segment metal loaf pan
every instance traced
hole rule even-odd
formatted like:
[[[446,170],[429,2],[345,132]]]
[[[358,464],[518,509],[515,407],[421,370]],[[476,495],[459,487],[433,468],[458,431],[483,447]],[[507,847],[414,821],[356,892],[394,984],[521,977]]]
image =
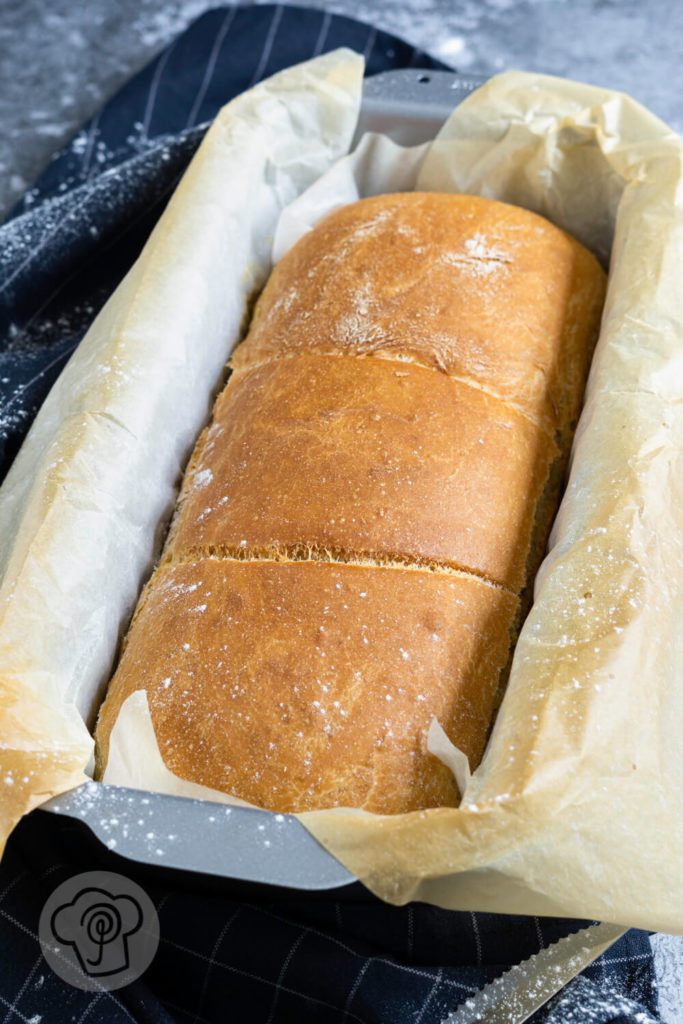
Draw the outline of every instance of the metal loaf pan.
[[[196,873],[244,883],[254,883],[292,890],[329,890],[351,885],[357,880],[310,835],[293,815],[237,807],[89,782],[47,802],[40,810],[63,816],[87,827],[96,839],[94,846],[106,856],[108,852],[138,865]],[[356,139],[367,131],[380,131],[403,145],[414,145],[431,139],[457,104],[487,79],[481,76],[465,77],[449,71],[398,70],[380,74],[366,80]]]

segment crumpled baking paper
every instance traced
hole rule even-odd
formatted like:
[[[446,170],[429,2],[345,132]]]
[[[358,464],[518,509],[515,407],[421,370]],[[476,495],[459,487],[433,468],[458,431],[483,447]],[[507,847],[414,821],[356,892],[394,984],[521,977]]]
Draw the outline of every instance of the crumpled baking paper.
[[[124,626],[158,552],[186,458],[207,418],[231,350],[239,339],[249,301],[270,273],[272,236],[280,211],[348,149],[355,128],[362,84],[363,60],[350,50],[340,50],[276,75],[228,104],[218,115],[135,265],[101,311],[44,403],[0,491],[0,847],[20,816],[54,795],[81,783],[92,757],[93,742],[85,723],[92,724]]]
[[[344,157],[336,168],[318,167],[313,192],[320,213],[325,211],[325,190],[342,179],[365,195],[358,168],[364,165],[375,192],[410,187],[475,193],[528,207],[568,230],[610,265],[610,282],[601,332],[573,452],[570,479],[535,590],[535,602],[517,644],[508,688],[483,762],[466,783],[461,806],[383,817],[344,808],[299,815],[308,829],[379,897],[396,903],[417,899],[456,909],[593,918],[666,932],[683,932],[683,743],[683,484],[683,324],[678,295],[683,272],[682,141],[661,122],[625,95],[545,76],[508,71],[463,101],[431,145],[399,153],[388,179],[382,177],[391,142],[370,138],[362,161]],[[280,221],[275,241],[276,255],[307,223],[307,196],[294,201]],[[202,197],[186,192],[178,214],[191,218]],[[48,691],[28,683],[26,699]],[[215,314],[206,295],[205,321]],[[15,669],[16,688],[22,685],[21,669]],[[120,620],[130,605],[121,602]]]
[[[525,206],[549,218],[591,248],[611,268],[606,306],[574,448],[569,483],[553,531],[549,553],[536,580],[534,605],[518,640],[507,690],[485,757],[466,787],[460,807],[378,819],[358,811],[338,810],[300,815],[303,822],[343,863],[383,898],[397,902],[418,899],[457,909],[582,917],[673,933],[683,932],[683,535],[683,318],[679,296],[683,270],[683,150],[681,140],[656,118],[625,95],[545,76],[511,72],[498,76],[463,102],[426,152],[416,176],[415,188],[468,192]]]

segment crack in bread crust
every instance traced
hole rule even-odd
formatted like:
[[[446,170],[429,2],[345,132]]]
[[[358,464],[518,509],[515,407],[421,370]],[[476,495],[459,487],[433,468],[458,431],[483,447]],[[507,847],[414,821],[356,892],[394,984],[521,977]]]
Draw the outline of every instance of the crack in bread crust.
[[[230,370],[231,374],[244,377],[271,363],[299,358],[303,355],[312,355],[333,358],[378,359],[388,362],[407,363],[442,374],[449,379],[486,395],[546,434],[557,442],[562,432],[552,428],[541,419],[537,420],[521,407],[513,403],[494,389],[487,387],[472,377],[455,372],[449,372],[447,366],[400,351],[394,351],[386,348],[371,352],[336,350],[332,351],[328,349],[318,351],[311,347],[303,352],[299,350],[274,352],[263,358],[245,363]]]
[[[426,572],[474,579],[483,584],[516,598],[517,593],[469,567],[426,559],[410,558],[401,555],[364,551],[352,551],[303,543],[294,545],[271,544],[259,547],[216,545],[186,549],[181,557],[168,553],[162,560],[158,568],[163,569],[208,559],[223,561],[279,562],[320,562],[338,564],[348,564],[381,569],[393,569]]]

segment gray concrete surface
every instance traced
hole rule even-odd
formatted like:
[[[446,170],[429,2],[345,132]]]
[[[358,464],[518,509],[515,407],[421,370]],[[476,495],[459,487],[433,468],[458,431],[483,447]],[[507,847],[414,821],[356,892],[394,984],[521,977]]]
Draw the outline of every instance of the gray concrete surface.
[[[683,33],[683,5],[675,0],[417,0],[334,0],[328,3],[299,0],[302,6],[322,7],[359,18],[399,34],[460,69],[488,73],[511,67],[547,72],[625,90],[683,132],[683,66],[679,52]],[[33,181],[52,155],[113,92],[201,13],[220,4],[213,0],[90,0],[84,5],[65,0],[0,0],[0,217]]]

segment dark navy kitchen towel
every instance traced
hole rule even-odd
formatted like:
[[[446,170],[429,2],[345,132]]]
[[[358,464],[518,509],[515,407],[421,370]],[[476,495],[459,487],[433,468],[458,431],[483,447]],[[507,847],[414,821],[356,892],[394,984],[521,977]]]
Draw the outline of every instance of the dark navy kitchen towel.
[[[512,965],[588,922],[446,911],[418,903],[398,908],[376,901],[357,886],[326,894],[300,894],[253,886],[234,893],[228,883],[144,868],[106,851],[98,852],[82,826],[40,811],[26,817],[12,836],[0,873],[0,1018],[10,1024],[63,1024],[83,1021],[192,1024],[438,1024],[480,987]],[[52,892],[68,878],[95,869],[115,871],[140,884],[155,905],[161,929],[157,955],[141,978],[125,988],[92,993],[73,988],[52,971],[41,954],[37,934],[41,909]],[[538,1024],[641,1024],[657,1021],[651,953],[647,934],[632,930],[531,1020]]]
[[[61,1024],[65,1022],[216,1022],[262,1024],[284,1021],[376,1024],[437,1024],[487,980],[580,925],[572,921],[450,912],[418,904],[402,908],[387,906],[356,890],[318,897],[253,889],[245,896],[201,878],[150,873],[120,858],[104,862],[78,828],[43,812],[33,812],[14,831],[0,867],[0,1019],[8,1024]],[[203,126],[229,98],[279,69],[344,44],[365,55],[368,74],[399,67],[438,68],[444,65],[387,33],[330,12],[279,5],[227,6],[205,14],[120,91],[52,162],[0,231],[0,476],[4,476],[43,398],[94,316],[134,260],[203,134]],[[158,953],[140,980],[114,991],[85,992],[68,984],[48,966],[37,940],[41,910],[55,887],[69,877],[104,866],[138,881],[155,904],[161,926]],[[533,1019],[551,1024],[647,1024],[658,1019],[651,947],[646,934],[633,930]]]

